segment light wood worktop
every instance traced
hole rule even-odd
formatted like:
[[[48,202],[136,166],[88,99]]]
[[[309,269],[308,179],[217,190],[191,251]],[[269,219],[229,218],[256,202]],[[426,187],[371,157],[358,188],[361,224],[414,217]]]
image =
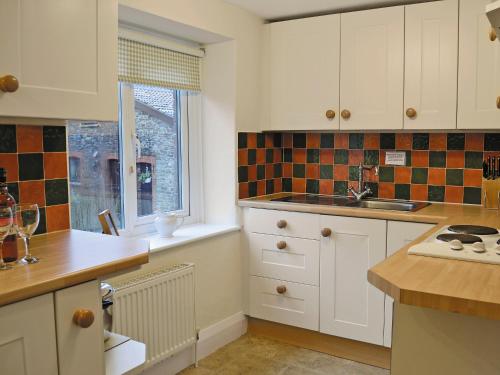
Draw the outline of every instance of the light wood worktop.
[[[147,241],[98,234],[74,230],[68,230],[33,237],[31,241],[32,254],[40,258],[40,263],[29,265],[22,265],[16,264],[10,271],[0,271],[0,306],[88,281],[119,271],[135,267],[148,262],[149,245]],[[20,249],[24,248],[19,242]]]
[[[401,303],[411,305],[500,320],[500,266],[455,260],[442,259],[406,254],[409,247],[424,240],[445,225],[454,224],[470,224],[483,225],[500,228],[500,216],[496,210],[488,210],[479,206],[458,205],[434,203],[416,212],[400,212],[371,209],[350,208],[276,202],[268,201],[280,195],[274,195],[239,201],[239,205],[245,207],[265,208],[345,216],[403,221],[435,223],[435,227],[410,244],[368,271],[369,282]]]

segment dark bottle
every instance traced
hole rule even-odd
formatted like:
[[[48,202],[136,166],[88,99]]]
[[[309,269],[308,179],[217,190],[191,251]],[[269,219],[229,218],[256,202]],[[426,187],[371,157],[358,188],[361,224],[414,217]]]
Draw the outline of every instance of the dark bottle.
[[[3,257],[5,262],[13,262],[18,259],[18,255],[17,238],[16,231],[13,226],[11,230],[5,239],[3,243]],[[9,207],[13,210],[13,214],[15,214],[15,207],[16,203],[14,198],[9,194],[7,184],[6,170],[4,168],[0,168],[0,207]]]

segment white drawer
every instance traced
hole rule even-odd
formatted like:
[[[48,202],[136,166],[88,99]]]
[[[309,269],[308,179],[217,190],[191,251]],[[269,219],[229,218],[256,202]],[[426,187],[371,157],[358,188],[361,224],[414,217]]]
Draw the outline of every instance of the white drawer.
[[[262,319],[313,330],[319,330],[319,287],[254,276],[250,276],[250,316]],[[277,292],[278,287],[285,287],[286,291],[281,294]]]
[[[313,214],[284,211],[263,209],[250,208],[248,213],[246,226],[248,231],[252,232],[277,235],[313,239],[319,239],[320,234],[319,227],[319,215]],[[283,226],[281,229],[279,225]]]
[[[250,249],[250,273],[254,275],[313,285],[319,285],[319,241],[306,239],[254,233],[249,233]]]

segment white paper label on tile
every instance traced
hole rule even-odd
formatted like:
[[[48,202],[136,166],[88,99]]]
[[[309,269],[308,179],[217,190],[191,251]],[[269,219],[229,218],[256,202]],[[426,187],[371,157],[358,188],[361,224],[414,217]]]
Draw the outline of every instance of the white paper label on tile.
[[[403,167],[406,163],[406,153],[404,152],[396,152],[388,151],[386,152],[385,163],[387,165],[403,165]]]

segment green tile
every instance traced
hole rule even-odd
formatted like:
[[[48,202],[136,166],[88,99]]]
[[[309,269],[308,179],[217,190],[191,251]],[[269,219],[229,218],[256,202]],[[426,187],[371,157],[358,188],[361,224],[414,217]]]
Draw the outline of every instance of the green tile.
[[[379,165],[379,151],[377,150],[365,150],[364,153],[364,163],[367,165]]]
[[[371,197],[377,198],[378,196],[378,183],[374,182],[366,182],[365,185],[370,188],[371,192],[372,190],[372,195]]]
[[[382,182],[394,182],[394,167],[382,166],[379,169],[379,181]]]
[[[394,150],[395,148],[395,134],[393,133],[384,133],[380,134],[380,148],[384,150]]]
[[[319,149],[307,149],[307,163],[319,163]]]
[[[481,188],[475,187],[464,187],[464,192],[463,203],[470,204],[481,204]]]
[[[283,178],[282,181],[282,188],[284,192],[291,192],[292,190],[292,179],[290,178]]]
[[[430,185],[429,187],[428,185],[428,200],[431,201],[440,202],[444,202],[445,196],[445,187],[443,186],[434,186]]]
[[[273,163],[274,159],[274,150],[271,148],[267,149],[266,150],[266,163]]]
[[[344,164],[344,165],[348,164],[348,150],[342,149],[335,149],[334,152],[334,164]]]
[[[238,182],[248,182],[248,167],[246,166],[239,166],[238,169]]]
[[[13,153],[17,152],[16,128],[16,125],[0,125],[0,153]]]
[[[292,162],[293,160],[292,156],[293,154],[293,149],[289,148],[285,148],[284,150],[283,148],[283,161],[286,162]]]
[[[282,177],[282,165],[281,163],[277,163],[273,165],[274,173],[274,178],[278,178]]]
[[[306,184],[306,192],[310,194],[319,194],[319,180],[315,179],[307,179]]]
[[[256,149],[248,149],[247,154],[248,152],[248,165],[255,165],[256,163]]]
[[[410,185],[408,184],[395,184],[395,198],[398,199],[409,200],[410,198]]]
[[[347,181],[334,181],[334,194],[339,195],[347,195],[347,190],[348,184],[347,186]]]
[[[257,194],[257,182],[255,181],[249,182],[249,186],[248,184],[249,190],[249,197],[255,197]]]
[[[270,180],[266,180],[266,194],[273,194],[275,191],[274,184],[274,180],[272,179],[268,179]]]
[[[322,133],[320,137],[320,148],[333,148],[334,146],[334,134],[332,133]]]
[[[306,146],[306,134],[302,133],[297,133],[293,134],[293,147],[296,148],[305,148]]]
[[[349,136],[349,149],[363,149],[364,145],[364,134],[362,133],[350,133]]]
[[[484,143],[484,150],[487,151],[500,151],[500,133],[487,133],[485,134]]]
[[[429,134],[427,133],[414,133],[413,136],[413,149],[416,150],[428,150],[429,148]]]
[[[333,165],[320,165],[320,178],[323,179],[333,179]]]
[[[258,133],[257,136],[257,148],[265,148],[265,134],[261,133]]]
[[[429,166],[432,167],[438,167],[442,168],[446,167],[446,152],[444,151],[430,151],[429,154]]]
[[[263,165],[257,165],[257,180],[261,180],[265,179],[265,166]]]
[[[303,164],[293,164],[293,177],[298,178],[305,178],[305,165]]]
[[[411,180],[412,184],[427,184],[428,178],[428,168],[412,168],[412,178]]]
[[[465,134],[461,133],[448,133],[447,136],[447,149],[450,150],[464,150],[465,148]]]
[[[461,186],[463,186],[463,169],[447,169],[446,172],[446,185]]]
[[[349,180],[352,181],[357,181],[359,177],[359,170],[358,166],[349,166]]]
[[[238,133],[238,148],[240,149],[247,148],[247,133]]]
[[[465,168],[474,169],[482,169],[483,158],[483,154],[482,152],[478,152],[466,151],[465,154]]]

